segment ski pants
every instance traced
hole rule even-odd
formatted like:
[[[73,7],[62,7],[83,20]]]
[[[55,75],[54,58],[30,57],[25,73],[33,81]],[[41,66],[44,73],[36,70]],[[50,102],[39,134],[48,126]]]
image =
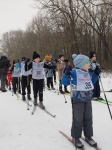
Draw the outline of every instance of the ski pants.
[[[1,90],[6,90],[5,87],[7,76],[6,74],[0,74],[1,86]]]
[[[40,80],[33,79],[33,89],[34,95],[34,99],[37,99],[38,92],[39,94],[39,101],[43,101],[43,85],[44,79],[38,79]]]
[[[17,89],[20,94],[20,76],[19,78],[17,77],[13,77],[12,79],[13,91],[15,94]]]
[[[21,80],[22,88],[22,95],[26,95],[26,91],[25,93],[27,87],[27,93],[28,95],[31,94],[31,87],[30,83],[31,81],[31,77],[29,76],[22,76]]]
[[[71,136],[76,139],[77,139],[81,138],[82,130],[84,130],[84,136],[87,137],[91,137],[93,136],[93,132],[92,119],[92,110],[91,101],[87,102],[83,102],[75,103],[72,104],[72,121]]]
[[[99,78],[94,85],[93,93],[93,97],[100,97],[100,91]]]
[[[47,87],[50,88],[50,84],[53,89],[53,78],[52,77],[48,77],[47,80]]]
[[[12,74],[8,74],[7,76],[8,80],[8,86],[10,86],[12,81]]]
[[[56,70],[54,68],[53,71],[54,82],[56,82]]]

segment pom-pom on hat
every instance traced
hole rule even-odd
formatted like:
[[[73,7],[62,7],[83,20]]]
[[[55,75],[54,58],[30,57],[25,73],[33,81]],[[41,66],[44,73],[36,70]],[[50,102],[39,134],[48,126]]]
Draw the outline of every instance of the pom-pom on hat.
[[[80,69],[89,61],[89,57],[86,56],[81,54],[77,55],[78,54],[74,54],[72,55],[73,61],[73,62],[76,68],[80,68]]]
[[[51,60],[51,56],[47,55],[45,57],[45,61],[50,61]]]
[[[34,52],[33,55],[33,60],[37,58],[40,58],[40,55],[36,52]]]

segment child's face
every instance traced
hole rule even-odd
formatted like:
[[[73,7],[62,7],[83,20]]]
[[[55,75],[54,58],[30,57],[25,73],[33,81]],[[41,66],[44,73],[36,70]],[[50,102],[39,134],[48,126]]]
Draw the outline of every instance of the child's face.
[[[63,56],[59,59],[62,61],[64,61],[64,56]]]
[[[88,71],[90,64],[90,62],[89,62],[83,66],[82,69],[86,71]]]
[[[34,62],[36,62],[36,63],[40,62],[40,58],[39,57],[35,59],[34,58]]]
[[[96,55],[95,53],[91,59],[94,60],[92,61],[96,60]]]

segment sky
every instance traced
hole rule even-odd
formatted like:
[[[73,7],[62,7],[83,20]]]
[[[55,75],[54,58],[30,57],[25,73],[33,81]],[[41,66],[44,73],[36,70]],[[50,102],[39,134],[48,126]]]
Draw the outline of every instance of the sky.
[[[37,9],[33,7],[35,6],[34,4],[34,0],[0,0],[0,36],[1,38],[2,34],[11,30],[16,30],[21,29],[25,30],[27,25],[28,25],[28,24],[37,13]]]

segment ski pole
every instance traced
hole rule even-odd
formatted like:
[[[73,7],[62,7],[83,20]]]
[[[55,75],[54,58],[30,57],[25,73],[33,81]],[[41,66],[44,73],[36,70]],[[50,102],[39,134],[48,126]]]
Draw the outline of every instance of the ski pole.
[[[29,101],[27,96],[27,110],[29,110]],[[27,86],[30,84],[29,81],[29,76],[27,76]],[[27,69],[28,71],[28,67],[27,65]],[[27,89],[28,89],[29,88],[27,88]]]
[[[67,103],[67,101],[65,95],[66,94],[62,94],[64,95],[65,103]]]
[[[110,115],[112,121],[112,116],[111,112],[107,99],[103,86],[101,79],[102,78],[98,78],[100,79],[100,81],[104,95],[108,108]]]

